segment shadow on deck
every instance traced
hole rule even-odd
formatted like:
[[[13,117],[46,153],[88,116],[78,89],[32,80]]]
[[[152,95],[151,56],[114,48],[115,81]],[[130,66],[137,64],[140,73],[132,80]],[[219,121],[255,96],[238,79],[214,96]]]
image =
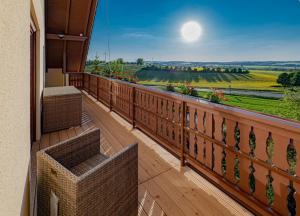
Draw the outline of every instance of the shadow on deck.
[[[101,150],[103,154],[112,155],[131,143],[138,142],[139,146],[139,215],[159,216],[164,215],[176,216],[181,215],[251,215],[251,213],[199,175],[189,168],[180,166],[180,161],[164,149],[154,141],[138,130],[132,130],[132,126],[114,112],[110,112],[105,106],[88,95],[84,94],[83,99],[83,122],[82,126],[43,135],[40,142],[33,143],[32,152],[31,199],[31,210],[35,209],[36,171],[36,164],[35,153],[39,150],[80,134],[86,131],[96,127],[100,128],[101,138]],[[35,215],[33,210],[31,215]]]

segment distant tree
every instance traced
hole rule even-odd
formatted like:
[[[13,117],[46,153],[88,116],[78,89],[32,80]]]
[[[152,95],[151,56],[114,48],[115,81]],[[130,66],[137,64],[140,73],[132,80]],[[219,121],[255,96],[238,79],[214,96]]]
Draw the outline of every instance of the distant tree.
[[[93,60],[90,59],[86,61],[86,65],[89,66],[87,65],[92,65],[93,64]]]
[[[232,68],[234,69],[231,69],[231,73],[237,73],[237,69],[236,68]]]
[[[117,63],[122,64],[124,64],[124,62],[123,58],[119,58],[115,61],[117,61]]]
[[[243,73],[243,69],[242,68],[238,68],[237,74],[238,73]]]
[[[100,59],[98,55],[99,54],[96,54],[94,60],[93,61],[93,65],[96,65],[100,64]]]
[[[300,86],[300,72],[296,72],[298,73],[293,73],[293,74],[290,79],[291,85],[294,86]]]
[[[290,76],[288,73],[282,73],[278,76],[277,83],[282,85],[283,87],[287,87],[291,85],[291,81]]]
[[[230,73],[230,71],[227,67],[224,71],[224,73]]]
[[[216,70],[217,73],[221,73],[222,71],[220,67],[219,66]]]
[[[137,61],[137,65],[144,65],[144,59],[142,58],[138,58]]]

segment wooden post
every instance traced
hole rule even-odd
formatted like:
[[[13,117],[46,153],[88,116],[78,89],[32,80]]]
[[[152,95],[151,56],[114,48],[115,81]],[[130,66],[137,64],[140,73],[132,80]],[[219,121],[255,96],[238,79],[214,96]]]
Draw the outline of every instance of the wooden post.
[[[97,75],[96,79],[97,77],[97,89],[96,87],[97,95],[96,93],[97,97],[98,102],[99,100],[99,95],[98,91],[99,93],[98,87],[99,89],[99,77]]]
[[[135,87],[132,87],[132,124],[133,130],[135,127],[135,99],[136,91]]]
[[[181,130],[181,166],[185,166],[184,147],[185,139],[185,128],[184,130],[186,123],[186,103],[187,102],[183,101],[182,106],[182,113]]]
[[[110,80],[109,83],[110,83],[109,90],[109,108],[111,112],[112,110],[112,80]]]
[[[76,82],[74,81],[74,77],[71,75],[73,74],[65,73],[65,81],[67,84],[65,85],[69,84],[67,85],[70,86],[72,85],[76,87]]]
[[[90,79],[91,75],[89,73],[88,75],[88,94],[90,94]]]

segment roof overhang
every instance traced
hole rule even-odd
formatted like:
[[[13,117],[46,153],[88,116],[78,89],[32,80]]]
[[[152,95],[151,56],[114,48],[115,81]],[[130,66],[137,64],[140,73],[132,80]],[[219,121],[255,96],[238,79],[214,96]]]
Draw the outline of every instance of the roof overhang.
[[[98,0],[46,0],[46,62],[47,68],[62,68],[64,72],[84,72],[85,63],[87,56],[96,11]]]

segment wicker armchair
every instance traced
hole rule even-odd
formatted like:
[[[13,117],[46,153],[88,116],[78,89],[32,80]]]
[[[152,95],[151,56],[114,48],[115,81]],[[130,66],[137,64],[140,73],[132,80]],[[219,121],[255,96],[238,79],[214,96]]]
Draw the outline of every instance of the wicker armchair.
[[[66,141],[38,152],[37,154],[38,184],[37,198],[38,208],[38,215],[46,216],[50,215],[50,211],[57,211],[59,216],[82,216],[86,215],[90,216],[97,215],[119,215],[123,216],[130,215],[137,215],[138,203],[138,144],[131,145],[111,157],[108,157],[100,153],[100,132],[98,128],[85,134]],[[53,193],[58,200],[58,206],[53,209],[52,197]]]

